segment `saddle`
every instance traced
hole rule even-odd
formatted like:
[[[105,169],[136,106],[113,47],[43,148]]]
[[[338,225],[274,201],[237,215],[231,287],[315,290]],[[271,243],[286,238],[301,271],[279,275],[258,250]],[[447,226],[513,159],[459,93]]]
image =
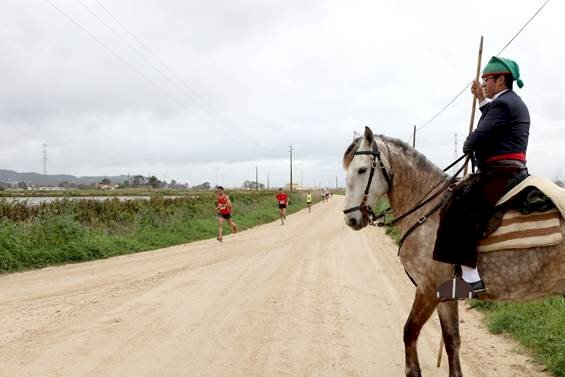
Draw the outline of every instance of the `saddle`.
[[[556,245],[562,242],[563,238],[560,228],[561,218],[565,218],[565,190],[546,178],[535,176],[529,176],[503,196],[498,202],[495,208],[495,212],[484,227],[483,237],[479,240],[477,248],[479,252],[488,252],[507,249],[516,249]]]

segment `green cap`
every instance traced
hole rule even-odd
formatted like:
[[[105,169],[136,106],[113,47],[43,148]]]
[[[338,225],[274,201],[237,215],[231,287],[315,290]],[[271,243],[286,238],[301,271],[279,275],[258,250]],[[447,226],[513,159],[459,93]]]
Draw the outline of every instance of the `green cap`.
[[[514,61],[509,59],[493,56],[487,64],[483,71],[483,75],[504,74],[511,73],[514,81],[516,80],[518,87],[521,88],[524,86],[523,82],[520,78],[519,68],[518,64]]]

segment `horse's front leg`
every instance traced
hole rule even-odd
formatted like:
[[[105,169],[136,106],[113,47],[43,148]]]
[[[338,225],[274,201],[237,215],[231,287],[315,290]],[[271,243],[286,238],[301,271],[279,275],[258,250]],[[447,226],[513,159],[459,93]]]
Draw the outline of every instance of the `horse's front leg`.
[[[460,342],[458,308],[458,301],[447,301],[439,304],[437,309],[441,325],[443,338],[448,358],[449,366],[449,377],[463,377],[462,373],[459,356]]]
[[[406,368],[406,377],[421,377],[421,372],[418,359],[417,350],[417,341],[421,330],[423,326],[432,314],[438,303],[437,299],[433,296],[433,292],[429,292],[425,293],[421,287],[418,287],[410,314],[405,324],[404,329],[405,358]]]

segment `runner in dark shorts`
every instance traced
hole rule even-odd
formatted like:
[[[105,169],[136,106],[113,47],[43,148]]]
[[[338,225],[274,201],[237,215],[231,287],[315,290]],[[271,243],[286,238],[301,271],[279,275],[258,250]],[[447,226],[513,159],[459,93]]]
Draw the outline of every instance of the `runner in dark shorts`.
[[[223,241],[222,233],[223,231],[223,223],[225,219],[230,226],[233,233],[237,233],[238,229],[236,224],[231,220],[231,215],[233,208],[229,196],[224,193],[222,186],[218,186],[217,190],[217,194],[216,209],[218,212],[218,233],[217,240],[221,242]]]
[[[286,208],[288,204],[288,195],[282,191],[282,188],[279,188],[278,193],[276,197],[280,212],[281,225],[284,225],[284,221],[286,218]]]

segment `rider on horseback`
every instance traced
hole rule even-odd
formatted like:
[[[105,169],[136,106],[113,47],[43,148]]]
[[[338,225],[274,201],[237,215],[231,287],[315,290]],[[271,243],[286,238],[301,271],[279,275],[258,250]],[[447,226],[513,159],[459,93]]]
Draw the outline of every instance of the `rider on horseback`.
[[[463,153],[472,153],[474,166],[478,167],[478,172],[469,176],[457,186],[441,210],[439,227],[434,250],[434,260],[461,266],[463,280],[470,284],[470,289],[476,294],[485,291],[485,286],[479,275],[477,267],[477,240],[485,236],[485,224],[492,214],[496,203],[511,188],[527,177],[526,158],[530,121],[528,109],[522,100],[512,89],[515,79],[519,88],[524,85],[520,78],[518,63],[511,60],[499,57],[492,57],[484,69],[482,76],[482,85],[475,79],[470,90],[479,99],[479,107],[482,114],[476,129],[466,139],[463,149]]]

